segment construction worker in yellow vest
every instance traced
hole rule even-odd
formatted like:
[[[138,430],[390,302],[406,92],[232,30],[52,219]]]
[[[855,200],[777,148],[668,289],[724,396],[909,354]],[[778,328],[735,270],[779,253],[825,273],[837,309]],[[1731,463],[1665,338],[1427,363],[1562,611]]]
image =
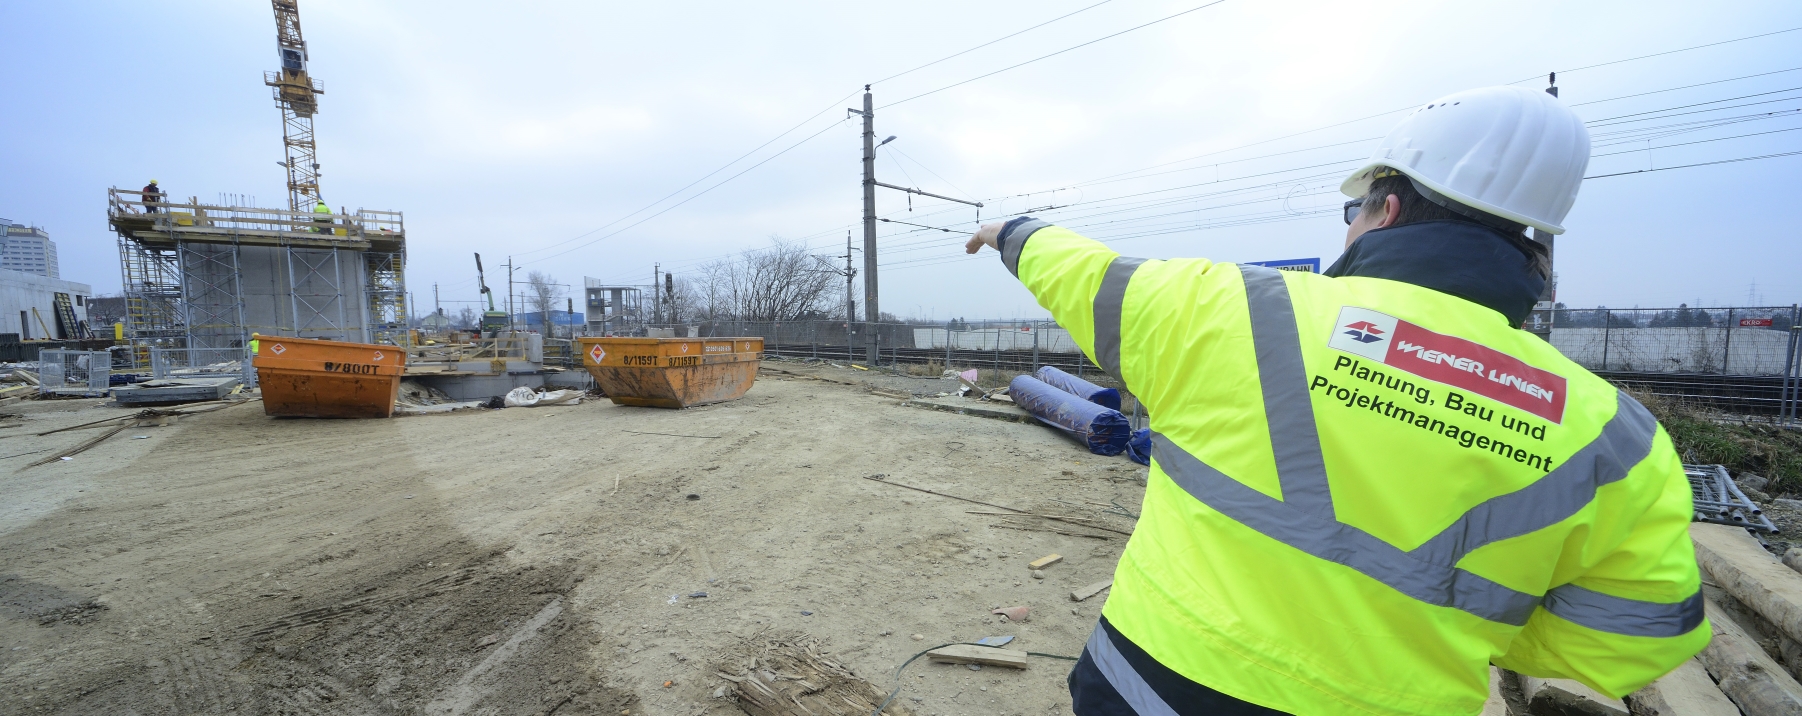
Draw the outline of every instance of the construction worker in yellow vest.
[[[316,215],[326,215],[326,218],[315,218],[315,223],[327,225],[323,227],[316,227],[312,230],[316,233],[332,233],[333,231],[330,225],[334,222],[330,217],[332,212],[329,206],[324,203],[322,199],[317,201],[313,211]]]
[[[1555,97],[1522,88],[1492,87],[1457,93],[1416,109],[1344,183],[1347,250],[1323,275],[1191,259],[1131,259],[1066,229],[1027,216],[981,228],[966,250],[990,246],[1090,357],[1128,387],[1149,409],[1154,454],[1140,520],[1120,560],[1102,616],[1069,680],[1075,714],[1478,714],[1486,700],[1491,664],[1533,676],[1571,678],[1617,698],[1650,682],[1696,654],[1710,640],[1688,528],[1693,500],[1668,436],[1642,406],[1520,327],[1549,279],[1546,251],[1525,229],[1559,234],[1588,164],[1590,141],[1583,123]]]
[[[248,345],[250,355],[254,356],[258,354],[260,345],[260,334],[256,332],[252,332],[250,335],[250,339]]]

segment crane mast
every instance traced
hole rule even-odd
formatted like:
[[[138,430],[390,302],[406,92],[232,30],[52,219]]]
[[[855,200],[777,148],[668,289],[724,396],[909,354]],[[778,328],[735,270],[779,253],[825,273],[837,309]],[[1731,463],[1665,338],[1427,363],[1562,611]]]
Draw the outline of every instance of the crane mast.
[[[281,70],[265,73],[265,84],[271,87],[274,98],[283,115],[285,158],[290,209],[294,211],[308,211],[321,197],[312,117],[317,112],[317,95],[323,94],[322,85],[309,76],[307,68],[308,57],[300,25],[296,0],[272,0],[277,27],[277,39]]]

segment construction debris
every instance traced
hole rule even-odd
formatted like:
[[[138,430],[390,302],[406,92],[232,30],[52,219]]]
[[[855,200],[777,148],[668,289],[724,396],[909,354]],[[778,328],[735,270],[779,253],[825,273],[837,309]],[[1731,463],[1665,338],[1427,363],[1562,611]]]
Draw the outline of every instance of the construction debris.
[[[1690,530],[1699,564],[1713,582],[1735,599],[1769,621],[1792,640],[1802,641],[1802,576],[1771,555],[1741,527],[1709,524],[1692,524]]]
[[[1025,669],[1027,665],[1027,652],[995,647],[964,644],[954,644],[927,651],[927,656],[930,661],[941,663],[974,664]]]
[[[1746,713],[1756,715],[1802,713],[1802,687],[1741,628],[1727,612],[1711,600],[1705,600],[1706,615],[1713,631],[1713,638],[1698,657],[1723,692]]]
[[[1034,570],[1040,570],[1060,562],[1064,559],[1062,555],[1054,553],[1040,558],[1029,563],[1028,568]]]
[[[1720,690],[1699,661],[1691,659],[1651,684],[1625,697],[1624,701],[1634,716],[1739,716],[1740,710]]]
[[[1533,714],[1566,714],[1574,716],[1630,716],[1627,707],[1622,700],[1609,697],[1576,681],[1567,679],[1549,679],[1520,675],[1519,682],[1529,704],[1529,712]]]
[[[796,639],[770,642],[737,674],[716,671],[716,676],[730,682],[740,708],[752,716],[866,716],[874,712],[889,694],[857,676],[847,668],[822,654],[818,640],[810,636]],[[911,716],[913,712],[900,704],[889,702],[882,712],[902,716]]]
[[[1112,578],[1099,582],[1097,582],[1071,592],[1071,597],[1073,601],[1083,601],[1111,587]]]
[[[1719,464],[1696,465],[1684,464],[1683,468],[1690,484],[1695,510],[1695,521],[1746,527],[1772,533],[1777,531],[1772,522],[1729,476],[1727,469]]]
[[[1030,607],[1024,606],[1015,606],[1011,607],[1002,607],[991,610],[991,614],[998,614],[1004,616],[1009,622],[1023,622],[1028,620],[1030,615]]]

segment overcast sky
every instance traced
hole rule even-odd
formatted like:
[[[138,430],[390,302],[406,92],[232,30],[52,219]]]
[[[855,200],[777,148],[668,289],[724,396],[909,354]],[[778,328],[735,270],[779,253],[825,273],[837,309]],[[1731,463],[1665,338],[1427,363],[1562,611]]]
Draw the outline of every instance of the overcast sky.
[[[1405,110],[1463,88],[1517,82],[1543,88],[1545,72],[1559,69],[1562,97],[1595,126],[1590,175],[1663,169],[1587,181],[1557,246],[1561,301],[1581,306],[1790,304],[1802,299],[1801,155],[1689,168],[1665,168],[1802,150],[1802,30],[1601,66],[1592,65],[1802,27],[1802,2],[1332,2],[1233,0],[924,97],[909,98],[1204,4],[1114,0],[1009,39],[1000,38],[1091,5],[1096,1],[844,3],[382,3],[300,0],[312,74],[326,87],[316,122],[323,191],[330,205],[405,211],[409,240],[408,284],[420,313],[431,309],[434,282],[450,311],[476,299],[472,251],[580,286],[583,277],[649,284],[654,262],[683,275],[704,261],[790,237],[839,255],[860,211],[859,125],[844,118],[862,84],[876,81],[877,135],[900,137],[878,153],[878,180],[986,202],[983,220],[1052,205],[1034,213],[1104,240],[1128,255],[1240,261],[1337,256],[1344,239],[1336,186]],[[280,119],[260,73],[278,66],[269,4],[239,2],[0,3],[0,217],[45,227],[59,246],[63,276],[114,293],[120,284],[116,239],[105,223],[106,187],[137,188],[154,176],[173,197],[251,194],[264,206],[285,206]],[[962,259],[963,236],[882,223],[882,309],[908,317],[1035,317],[1045,315],[990,255]],[[970,231],[976,210],[879,189],[878,212],[893,220]],[[798,125],[795,131],[662,204],[653,203]],[[624,228],[794,145],[789,151],[655,218]],[[972,47],[971,52],[891,80],[877,81]]]

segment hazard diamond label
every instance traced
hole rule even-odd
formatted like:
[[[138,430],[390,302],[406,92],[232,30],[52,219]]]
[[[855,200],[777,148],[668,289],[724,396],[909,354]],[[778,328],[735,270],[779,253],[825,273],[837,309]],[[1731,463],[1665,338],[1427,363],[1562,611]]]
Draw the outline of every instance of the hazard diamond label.
[[[270,349],[271,354],[279,355],[285,352],[285,347],[281,344],[274,344]]]
[[[685,343],[681,345],[681,353],[688,353],[690,348],[689,344]]]
[[[379,361],[383,360],[384,356],[383,352],[378,351],[374,353],[373,360],[375,361]]]
[[[595,344],[588,353],[595,363],[601,363],[606,354],[606,353],[601,345]]]

